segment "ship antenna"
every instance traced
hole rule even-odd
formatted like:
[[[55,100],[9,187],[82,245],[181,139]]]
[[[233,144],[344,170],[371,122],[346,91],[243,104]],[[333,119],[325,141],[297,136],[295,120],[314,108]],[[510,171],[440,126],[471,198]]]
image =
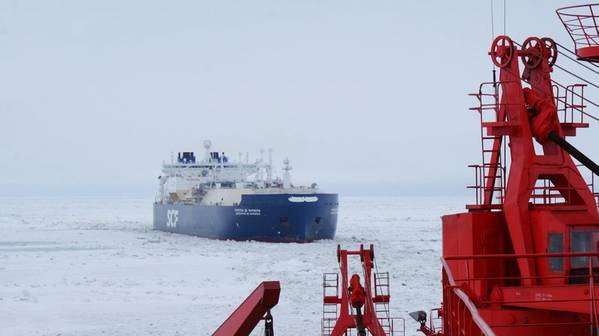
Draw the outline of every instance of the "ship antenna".
[[[263,171],[264,153],[264,149],[260,149],[260,159],[258,164],[257,165],[257,169],[258,173],[257,180],[262,182],[263,180]]]
[[[506,9],[507,5],[506,4],[506,0],[503,0],[503,35],[506,35],[506,19],[507,15],[506,14]]]
[[[208,140],[204,140],[203,145],[205,149],[205,160],[207,161],[209,158],[210,157],[211,141],[207,139]]]
[[[494,27],[494,0],[490,0],[490,2],[491,8],[490,6],[491,12],[491,39],[493,39],[495,38]]]
[[[243,166],[242,157],[242,152],[238,152],[238,157],[237,166],[239,182],[243,182],[243,171],[242,164]]]
[[[272,179],[272,155],[273,151],[272,148],[269,148],[268,151],[269,156],[268,158],[267,177],[267,182],[270,183],[271,183]]]
[[[495,40],[494,25],[494,0],[490,0],[491,18],[491,40]],[[492,63],[492,68],[493,86],[496,87],[496,68],[494,63]],[[504,21],[504,32],[505,30],[505,19]],[[505,0],[504,2],[504,10],[505,8]],[[504,19],[505,17],[505,9],[504,11]]]
[[[284,158],[286,159],[283,161],[284,166],[283,169],[284,173],[283,178],[283,184],[284,188],[289,188],[291,185],[291,177],[290,172],[292,168],[290,165],[290,162],[288,158]]]

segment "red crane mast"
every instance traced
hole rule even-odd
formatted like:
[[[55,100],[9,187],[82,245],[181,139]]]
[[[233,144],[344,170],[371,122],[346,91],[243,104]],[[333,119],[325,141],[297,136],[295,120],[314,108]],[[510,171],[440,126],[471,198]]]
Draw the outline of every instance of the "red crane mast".
[[[597,336],[599,329],[599,291],[595,280],[599,275],[599,215],[594,187],[583,178],[582,166],[587,166],[593,179],[599,172],[599,166],[571,145],[565,138],[575,136],[577,129],[588,127],[583,84],[564,86],[551,78],[558,55],[557,44],[550,38],[529,37],[520,46],[507,36],[498,36],[492,43],[489,54],[494,65],[499,68],[499,80],[481,84],[479,91],[473,95],[480,103],[472,109],[481,115],[482,164],[473,166],[476,170],[476,184],[471,186],[477,193],[476,202],[466,206],[467,212],[442,217],[443,237],[442,278],[443,289],[442,328],[426,325],[426,314],[419,312],[412,314],[421,324],[420,331],[427,335],[511,335],[540,335]],[[588,38],[590,45],[577,49],[579,59],[599,61],[599,48]],[[582,30],[570,27],[575,21],[571,16],[564,23],[571,33]],[[586,29],[590,18],[585,16],[579,23]],[[595,38],[599,37],[599,31],[593,23]]]

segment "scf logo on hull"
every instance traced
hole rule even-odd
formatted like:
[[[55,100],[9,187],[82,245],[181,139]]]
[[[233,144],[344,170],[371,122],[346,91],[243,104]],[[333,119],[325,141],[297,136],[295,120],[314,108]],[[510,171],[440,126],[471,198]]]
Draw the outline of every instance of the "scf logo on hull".
[[[171,209],[173,210],[167,210],[167,219],[166,226],[170,228],[175,228],[177,224],[178,220],[178,214],[179,214],[178,210],[177,210]]]

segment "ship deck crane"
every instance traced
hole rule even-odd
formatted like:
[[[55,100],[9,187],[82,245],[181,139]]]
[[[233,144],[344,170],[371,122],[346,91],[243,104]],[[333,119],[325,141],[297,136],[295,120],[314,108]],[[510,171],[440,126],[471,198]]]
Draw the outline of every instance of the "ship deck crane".
[[[422,324],[420,329],[426,336],[439,335],[451,336],[506,335],[514,336],[535,335],[597,336],[599,331],[599,289],[596,284],[599,274],[599,214],[593,181],[599,170],[598,165],[565,139],[576,135],[578,129],[588,127],[589,114],[585,109],[588,102],[583,93],[584,84],[563,85],[552,78],[554,68],[558,55],[557,43],[549,38],[529,37],[520,45],[507,36],[501,35],[493,40],[489,54],[494,65],[499,68],[499,80],[481,84],[479,91],[473,95],[479,103],[473,110],[479,113],[481,122],[482,164],[473,166],[476,170],[476,183],[472,187],[477,193],[476,202],[467,206],[467,212],[442,217],[443,238],[442,277],[443,281],[442,328],[426,326],[426,313],[415,312],[412,316]],[[598,5],[565,8],[557,11],[576,44],[583,43],[575,52],[580,60],[595,62],[599,60]],[[590,170],[590,182],[583,177],[585,166]]]

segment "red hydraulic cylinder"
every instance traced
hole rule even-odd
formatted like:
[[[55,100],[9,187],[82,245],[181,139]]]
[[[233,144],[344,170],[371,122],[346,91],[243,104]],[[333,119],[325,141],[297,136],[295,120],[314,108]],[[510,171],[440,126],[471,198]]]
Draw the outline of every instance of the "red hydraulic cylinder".
[[[361,308],[364,304],[366,295],[364,289],[360,283],[360,278],[358,274],[355,274],[351,277],[349,290],[351,294],[350,295],[350,300],[354,308]]]

